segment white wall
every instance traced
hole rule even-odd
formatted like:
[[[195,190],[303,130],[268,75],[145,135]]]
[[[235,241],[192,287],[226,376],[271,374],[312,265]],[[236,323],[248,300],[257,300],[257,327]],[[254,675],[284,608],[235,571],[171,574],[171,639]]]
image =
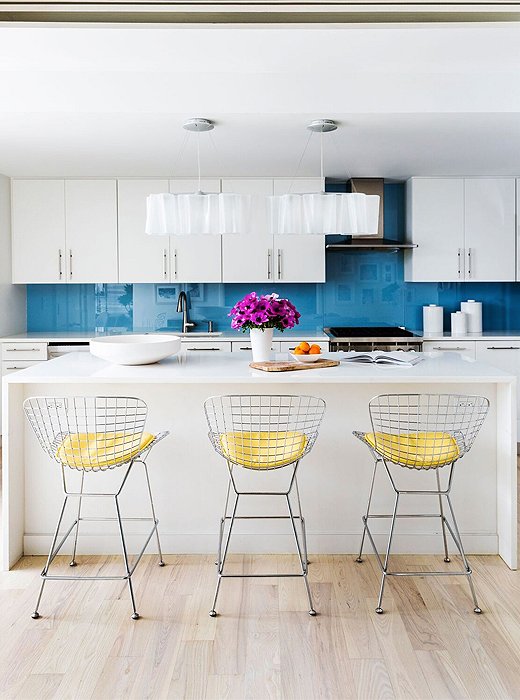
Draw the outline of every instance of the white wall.
[[[10,179],[0,174],[0,337],[9,334],[26,331],[26,289],[24,285],[11,285],[11,234],[10,211]]]

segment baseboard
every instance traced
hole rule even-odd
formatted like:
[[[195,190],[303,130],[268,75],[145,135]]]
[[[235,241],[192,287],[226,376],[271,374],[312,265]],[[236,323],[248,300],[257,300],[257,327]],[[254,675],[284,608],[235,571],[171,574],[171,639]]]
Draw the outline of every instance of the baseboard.
[[[271,535],[251,534],[245,535],[237,533],[233,538],[230,552],[243,553],[287,554],[295,552],[294,539],[289,535]],[[166,554],[213,554],[217,546],[217,536],[213,534],[175,534],[161,533],[162,550]],[[308,551],[317,554],[352,554],[357,553],[360,541],[360,532],[335,534],[308,534]],[[440,534],[411,533],[401,535],[394,540],[393,552],[397,554],[437,554],[442,552],[442,539]],[[119,536],[106,534],[98,535],[85,534],[80,535],[77,552],[87,554],[121,554],[121,546]],[[498,554],[498,538],[496,534],[476,533],[461,533],[467,554]],[[52,535],[29,534],[24,537],[24,555],[47,555],[52,539]],[[132,534],[127,536],[127,546],[129,553],[136,554],[143,545],[143,536]],[[384,551],[386,544],[385,535],[375,536],[377,547]],[[69,540],[62,549],[62,553],[70,553],[72,544]],[[149,554],[157,551],[153,539],[148,548]],[[455,545],[451,542],[449,551],[455,551]]]

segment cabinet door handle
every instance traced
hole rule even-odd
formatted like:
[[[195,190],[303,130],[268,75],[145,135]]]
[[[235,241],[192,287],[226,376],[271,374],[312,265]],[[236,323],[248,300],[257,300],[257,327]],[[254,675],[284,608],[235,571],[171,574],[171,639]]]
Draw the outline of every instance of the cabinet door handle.
[[[58,261],[59,265],[59,279],[61,280],[63,276],[62,257],[63,259],[62,251],[63,250],[59,249]]]
[[[72,280],[73,272],[73,263],[72,265],[73,257],[72,251],[73,250],[69,249],[69,276]]]
[[[467,252],[468,264],[468,269],[467,274],[468,278],[471,278],[472,272],[471,268],[472,262],[472,249],[470,248],[469,247]]]
[[[271,278],[271,249],[268,249],[267,252],[267,279],[270,280]]]
[[[442,351],[461,351],[468,350],[468,348],[464,347],[452,347],[454,348],[448,347],[435,347],[432,349]]]
[[[282,251],[279,249],[277,253],[278,271],[278,280],[282,279]]]
[[[163,248],[163,276],[166,281],[167,278],[167,250]],[[176,279],[176,262],[174,265],[174,276]],[[176,251],[174,251],[174,260],[176,260]]]
[[[486,348],[489,350],[520,350],[520,346],[515,346],[501,347],[491,346]]]
[[[458,261],[458,277],[460,280],[461,276],[461,265],[462,249],[460,248],[459,247],[457,255]]]

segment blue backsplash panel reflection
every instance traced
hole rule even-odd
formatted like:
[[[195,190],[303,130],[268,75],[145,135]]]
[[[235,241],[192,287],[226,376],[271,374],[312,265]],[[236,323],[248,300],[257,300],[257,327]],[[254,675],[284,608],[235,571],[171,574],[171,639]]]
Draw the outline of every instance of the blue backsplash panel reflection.
[[[291,299],[302,315],[299,328],[310,331],[332,325],[403,325],[415,330],[422,330],[422,305],[436,303],[445,308],[445,330],[449,330],[450,313],[458,309],[462,300],[475,299],[483,302],[483,324],[486,331],[520,330],[520,283],[404,283],[403,252],[349,251],[327,251],[326,264],[326,282],[322,284],[155,284],[27,285],[27,326],[29,331],[89,331],[110,332],[167,330],[176,331],[181,328],[181,315],[175,311],[178,292],[184,290],[190,296],[190,317],[199,324],[196,330],[206,330],[205,321],[212,320],[216,330],[229,330],[228,311],[238,299],[253,290],[262,293],[275,292]],[[385,237],[400,240],[404,232],[404,185],[388,183],[385,187]]]

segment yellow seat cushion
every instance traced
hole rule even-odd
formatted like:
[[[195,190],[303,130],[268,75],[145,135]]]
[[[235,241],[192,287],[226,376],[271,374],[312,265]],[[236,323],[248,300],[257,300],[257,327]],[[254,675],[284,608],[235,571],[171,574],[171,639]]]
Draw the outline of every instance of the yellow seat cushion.
[[[365,433],[365,441],[385,458],[394,463],[420,469],[441,466],[451,463],[459,457],[460,452],[456,441],[449,433],[441,432],[426,432],[408,433],[397,435],[378,432],[374,433]]]
[[[220,441],[224,455],[231,462],[251,469],[270,469],[290,464],[301,458],[307,445],[307,438],[303,433],[294,431],[263,431],[259,432],[228,432],[220,435]]]
[[[156,438],[153,434],[143,432],[139,444],[135,444],[139,436],[131,433],[115,432],[102,432],[100,433],[78,433],[67,435],[57,448],[56,456],[60,462],[71,467],[86,469],[106,468],[114,465],[128,462],[145,448]]]

